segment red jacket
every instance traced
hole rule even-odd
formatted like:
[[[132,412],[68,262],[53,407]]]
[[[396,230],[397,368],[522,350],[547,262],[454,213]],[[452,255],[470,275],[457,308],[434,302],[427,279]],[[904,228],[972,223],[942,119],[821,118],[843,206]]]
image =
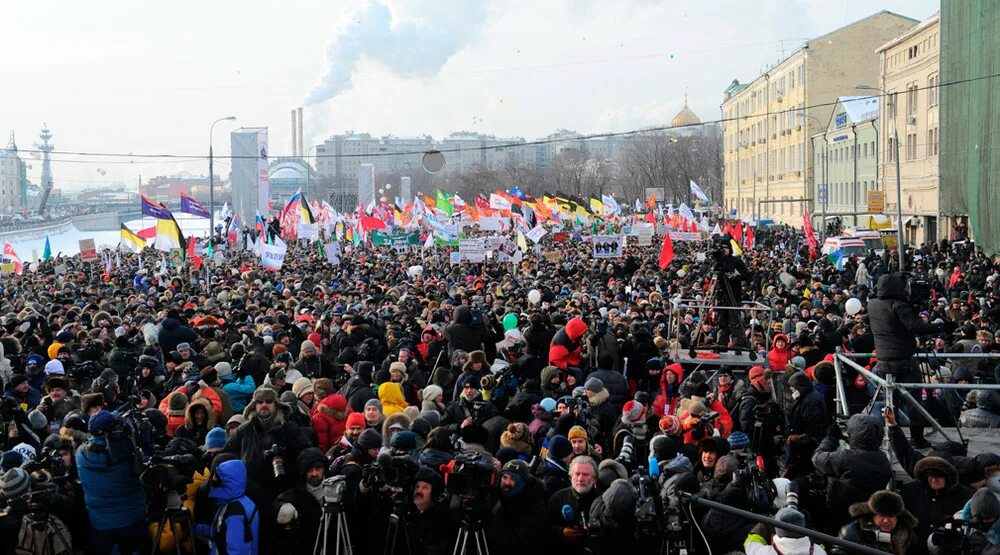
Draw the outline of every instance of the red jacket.
[[[582,345],[581,338],[587,330],[587,324],[579,317],[574,317],[566,325],[555,334],[550,345],[549,356],[549,365],[565,370],[569,367],[579,367],[581,363]]]
[[[717,401],[713,401],[707,405],[709,410],[716,412],[720,415],[714,420],[714,428],[718,430],[723,440],[732,432],[733,422],[730,414],[723,404]],[[699,419],[695,417],[691,417],[687,410],[678,417],[681,421],[684,432],[684,443],[690,445],[697,444],[700,439],[693,438],[693,429],[694,425]]]
[[[776,372],[780,372],[784,371],[785,367],[791,360],[794,354],[789,347],[789,341],[787,336],[783,334],[776,334],[772,340],[772,348],[767,354],[768,361],[770,370]],[[779,349],[776,346],[776,341],[782,338],[785,342],[785,349]]]
[[[343,436],[346,429],[346,417],[349,412],[348,401],[344,395],[337,393],[323,398],[312,410],[312,425],[317,437],[317,445],[324,453],[339,442]],[[337,411],[343,415],[342,419],[337,419]]]
[[[683,381],[684,371],[680,363],[674,363],[667,366],[661,374],[660,379],[660,391],[653,403],[653,410],[656,415],[660,417],[667,415],[673,415],[681,398],[680,391],[680,385]],[[676,377],[674,392],[668,396],[666,377],[667,373],[673,373]]]

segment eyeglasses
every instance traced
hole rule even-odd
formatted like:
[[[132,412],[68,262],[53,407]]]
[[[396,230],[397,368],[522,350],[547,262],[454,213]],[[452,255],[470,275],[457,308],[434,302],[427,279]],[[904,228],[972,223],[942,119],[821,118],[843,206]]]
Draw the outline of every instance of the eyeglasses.
[[[262,404],[275,405],[276,403],[275,401],[271,400],[261,400],[256,404]]]

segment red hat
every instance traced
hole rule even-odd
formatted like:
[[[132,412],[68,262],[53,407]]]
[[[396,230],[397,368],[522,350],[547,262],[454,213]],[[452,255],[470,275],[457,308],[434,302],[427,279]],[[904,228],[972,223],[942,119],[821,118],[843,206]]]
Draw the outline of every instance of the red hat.
[[[321,335],[317,332],[311,332],[307,337],[308,340],[313,342],[317,346],[321,344]]]
[[[749,381],[753,384],[757,383],[766,379],[767,371],[763,366],[758,365],[753,367],[749,370],[748,377]]]
[[[359,412],[353,412],[348,415],[346,420],[345,427],[349,428],[353,426],[359,426],[366,427],[366,422],[363,413]]]
[[[622,413],[622,418],[623,422],[631,424],[639,423],[645,419],[645,407],[640,403],[631,399],[623,406]]]

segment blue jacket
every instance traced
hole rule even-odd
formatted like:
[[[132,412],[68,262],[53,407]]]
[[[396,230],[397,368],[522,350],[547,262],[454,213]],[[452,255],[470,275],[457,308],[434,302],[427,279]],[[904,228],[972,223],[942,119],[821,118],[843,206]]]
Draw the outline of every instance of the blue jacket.
[[[168,355],[171,351],[176,350],[177,345],[184,342],[191,343],[195,342],[198,338],[197,333],[186,325],[182,324],[179,320],[172,318],[165,318],[161,324],[161,329],[158,336],[158,342],[164,354]]]
[[[241,414],[251,399],[256,387],[253,377],[248,374],[241,379],[237,379],[235,376],[231,375],[221,379],[222,384],[221,388],[229,397],[233,410],[233,414]]]
[[[258,554],[259,530],[259,514],[254,503],[245,494],[247,466],[240,460],[225,461],[217,467],[216,472],[222,485],[218,487],[213,485],[208,495],[215,500],[217,509],[211,525],[195,525],[195,534],[210,539],[212,555],[254,555]],[[245,515],[235,514],[232,509],[227,510],[227,506],[234,503],[241,505]],[[250,539],[247,541],[245,525],[249,522]],[[224,537],[225,551],[221,551],[221,541]]]
[[[91,526],[96,530],[109,530],[128,526],[144,519],[146,515],[146,500],[144,490],[139,478],[132,470],[132,459],[125,444],[113,441],[109,451],[107,439],[95,437],[77,449],[75,456],[80,481],[83,487],[85,503],[90,517]]]

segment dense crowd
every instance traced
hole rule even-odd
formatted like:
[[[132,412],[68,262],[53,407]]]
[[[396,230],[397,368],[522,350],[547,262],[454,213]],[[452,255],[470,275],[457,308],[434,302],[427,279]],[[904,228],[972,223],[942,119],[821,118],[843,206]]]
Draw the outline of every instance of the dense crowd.
[[[594,258],[586,230],[527,249],[520,262],[452,263],[446,248],[345,247],[336,267],[314,245],[291,245],[281,271],[264,271],[251,251],[228,248],[214,264],[211,283],[190,265],[164,269],[159,252],[121,256],[121,265],[101,275],[76,258],[57,258],[0,281],[0,379],[3,383],[0,449],[0,553],[110,553],[175,552],[251,553],[336,547],[343,526],[356,553],[375,553],[394,540],[395,553],[451,553],[459,535],[484,540],[492,553],[602,553],[688,549],[687,553],[850,553],[852,549],[803,534],[804,527],[895,554],[1000,551],[1000,454],[971,454],[963,443],[925,435],[926,419],[895,395],[886,398],[864,375],[834,360],[834,352],[861,353],[858,364],[902,382],[929,382],[913,394],[934,419],[949,428],[1000,428],[1000,390],[934,389],[933,383],[997,384],[998,359],[938,359],[934,353],[1000,353],[1000,266],[969,243],[925,245],[908,251],[905,277],[893,252],[847,260],[840,271],[825,258],[812,259],[802,233],[782,226],[759,229],[754,246],[737,255],[728,241],[674,242],[674,258],[665,269],[658,266],[659,246],[638,247],[631,238],[622,258]],[[734,347],[749,364],[720,365],[713,355],[723,347]],[[711,310],[743,300],[759,309],[745,312]]]

